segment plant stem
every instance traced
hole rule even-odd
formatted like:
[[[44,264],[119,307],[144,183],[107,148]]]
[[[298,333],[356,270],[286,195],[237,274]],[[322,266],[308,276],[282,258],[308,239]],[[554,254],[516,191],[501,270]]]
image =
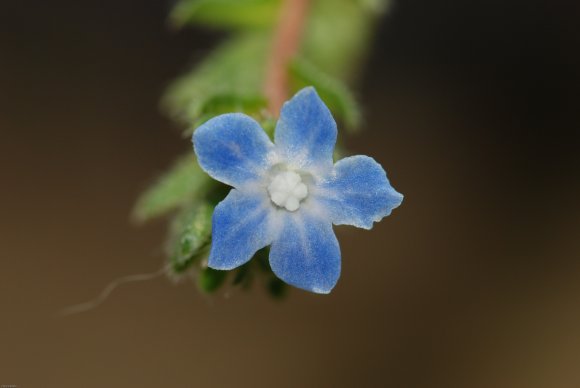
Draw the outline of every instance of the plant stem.
[[[271,114],[278,116],[282,105],[289,96],[289,87],[288,66],[291,59],[297,52],[299,48],[301,36],[307,13],[310,0],[284,0],[281,8],[278,26],[275,31],[267,67],[264,92],[268,100],[268,108]]]

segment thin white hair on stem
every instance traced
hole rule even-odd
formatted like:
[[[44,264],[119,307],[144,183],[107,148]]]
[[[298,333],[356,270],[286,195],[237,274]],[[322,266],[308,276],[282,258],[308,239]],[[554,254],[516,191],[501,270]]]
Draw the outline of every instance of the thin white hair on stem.
[[[165,265],[159,270],[153,273],[128,275],[117,279],[108,284],[96,298],[87,302],[65,308],[59,312],[58,316],[66,316],[80,313],[88,311],[97,307],[105,301],[117,287],[123,284],[151,280],[166,274],[170,268],[170,264]]]

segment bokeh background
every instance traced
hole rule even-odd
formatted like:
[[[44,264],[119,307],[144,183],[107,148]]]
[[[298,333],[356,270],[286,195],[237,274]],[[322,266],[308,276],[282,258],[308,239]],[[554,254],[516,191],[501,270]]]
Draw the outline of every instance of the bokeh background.
[[[162,221],[139,228],[129,222],[130,209],[139,193],[191,145],[158,110],[158,101],[167,84],[201,58],[224,37],[218,33],[195,28],[177,33],[166,26],[169,1],[91,0],[31,1],[2,1],[0,15],[0,383],[26,387],[355,387],[570,388],[580,386],[580,209],[579,84],[580,10],[577,2],[561,0],[500,1],[400,0],[382,21],[356,91],[365,108],[365,132],[346,140],[352,152],[372,155],[385,166],[395,187],[406,195],[403,205],[370,232],[338,227],[343,254],[343,275],[336,289],[326,297],[293,290],[284,302],[273,301],[260,289],[205,297],[189,282],[175,285],[163,278],[119,288],[105,304],[90,312],[63,318],[55,314],[64,307],[91,299],[110,281],[122,275],[157,271],[164,260],[162,246],[166,226]]]

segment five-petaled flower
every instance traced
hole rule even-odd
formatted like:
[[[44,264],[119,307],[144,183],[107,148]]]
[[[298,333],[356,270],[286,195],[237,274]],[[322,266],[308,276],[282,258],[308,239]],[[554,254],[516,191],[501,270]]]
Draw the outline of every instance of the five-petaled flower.
[[[330,112],[311,86],[299,92],[283,106],[275,130],[274,145],[256,121],[247,115],[236,113],[220,115],[208,121],[197,129],[193,136],[194,149],[201,167],[213,178],[233,187],[227,196],[215,209],[212,221],[212,243],[208,264],[213,269],[230,270],[248,262],[259,249],[271,245],[269,259],[272,270],[280,279],[294,286],[317,293],[329,293],[339,279],[341,266],[340,249],[332,225],[345,224],[368,229],[402,203],[403,196],[393,189],[382,167],[372,158],[360,155],[344,158],[333,165],[333,155],[337,134],[336,124]]]

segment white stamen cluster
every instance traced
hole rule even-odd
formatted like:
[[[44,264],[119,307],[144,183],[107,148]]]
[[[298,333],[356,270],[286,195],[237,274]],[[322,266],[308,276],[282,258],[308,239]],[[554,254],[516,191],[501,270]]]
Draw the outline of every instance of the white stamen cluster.
[[[284,171],[278,173],[272,180],[267,189],[273,203],[280,207],[292,212],[300,208],[300,201],[304,199],[308,196],[308,190],[306,185],[302,181],[300,175],[292,171]]]

